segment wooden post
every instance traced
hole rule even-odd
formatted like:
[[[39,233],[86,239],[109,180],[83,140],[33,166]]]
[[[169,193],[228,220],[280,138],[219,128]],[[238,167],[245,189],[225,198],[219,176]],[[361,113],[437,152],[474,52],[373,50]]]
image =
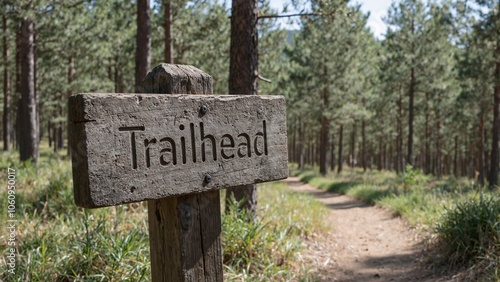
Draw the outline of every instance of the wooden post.
[[[221,231],[220,191],[216,190],[197,194],[148,201],[148,213],[151,261],[152,281],[223,281]],[[209,75],[194,67],[177,65],[162,64],[149,73],[143,83],[143,93],[176,94],[212,94],[212,79]]]

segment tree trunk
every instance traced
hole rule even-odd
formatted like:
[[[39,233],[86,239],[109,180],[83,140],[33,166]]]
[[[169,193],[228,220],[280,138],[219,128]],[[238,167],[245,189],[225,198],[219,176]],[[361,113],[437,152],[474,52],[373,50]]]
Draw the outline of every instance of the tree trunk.
[[[257,82],[258,74],[258,33],[257,29],[258,11],[258,4],[257,0],[232,0],[231,28],[229,88],[229,94],[236,94],[257,95],[258,86]],[[257,196],[256,185],[253,184],[242,187],[231,188],[227,190],[226,205],[232,194],[236,201],[244,201],[242,207],[246,209],[248,213],[254,217],[256,216]]]
[[[356,143],[356,122],[354,122],[352,126],[351,138],[350,143],[350,149],[349,164],[351,168],[354,168],[357,162],[356,159],[356,149],[355,151]]]
[[[58,141],[59,143],[57,136],[58,129],[56,124],[54,123],[53,122],[52,130],[53,131],[49,133],[52,135],[53,142],[54,147],[53,148],[54,153],[56,153],[58,149]]]
[[[456,178],[460,177],[459,176],[459,166],[458,141],[458,135],[456,135],[454,139],[454,159],[453,164],[454,162],[453,170],[454,168],[453,173]]]
[[[299,168],[300,170],[304,169],[305,163],[305,156],[306,152],[305,141],[305,132],[303,118],[301,118],[299,132]]]
[[[330,164],[330,170],[333,171],[334,171],[335,167],[335,143],[334,134],[332,134],[331,139],[331,147]]]
[[[150,13],[149,8],[150,0],[137,0],[137,23],[136,46],[136,55],[135,78],[135,86],[136,92],[142,92],[141,89],[142,80],[144,79],[150,67],[150,51],[151,47],[150,26]]]
[[[19,25],[16,34],[16,49],[15,62],[16,66],[15,81],[15,92],[19,98],[17,102],[17,114],[15,124],[15,135],[16,139],[15,148],[19,150],[19,145],[21,138],[21,122],[20,120],[23,115],[22,111],[23,111],[22,101],[21,88],[21,40],[22,42],[21,36],[20,27]]]
[[[37,151],[38,153],[39,141],[41,140],[43,132],[40,129],[40,101],[38,93],[38,81],[37,74],[38,70],[38,66],[37,43],[37,34],[34,23],[33,25],[33,73],[34,73],[33,77],[35,101],[36,115],[35,125],[36,127],[35,131],[37,132],[37,142],[36,140]]]
[[[256,0],[232,0],[231,31],[230,58],[229,94],[236,94],[257,95],[258,61],[258,36],[257,25],[258,8]]]
[[[384,157],[383,159],[384,154],[383,149],[383,137],[381,134],[379,137],[379,142],[378,157],[377,170],[381,171],[384,167],[383,163]]]
[[[399,116],[397,122],[397,128],[398,132],[397,139],[397,152],[396,169],[397,173],[401,173],[404,172],[403,153],[403,136],[402,121],[403,117],[402,100],[401,90],[400,88],[399,95],[398,106],[398,110]]]
[[[440,115],[436,114],[436,125],[435,131],[436,129],[435,138],[435,144],[436,148],[435,157],[436,161],[435,162],[435,174],[439,180],[442,176],[442,165],[441,160],[442,162],[441,151],[440,132],[441,128]]]
[[[2,22],[3,30],[3,62],[4,66],[3,87],[4,92],[3,123],[3,150],[8,151],[10,147],[11,122],[10,115],[11,109],[10,111],[11,97],[10,88],[9,65],[9,57],[8,34],[7,17],[4,13]]]
[[[319,156],[319,160],[320,174],[324,176],[325,175],[327,174],[328,170],[328,161],[327,154],[328,156],[329,138],[329,121],[327,117],[323,115],[321,118],[321,130],[320,139]]]
[[[484,125],[484,115],[482,112],[480,115],[478,133],[479,133],[479,139],[477,145],[477,168],[478,172],[477,179],[478,183],[482,186],[484,186],[485,182],[485,172],[484,153],[485,149],[484,146],[485,142],[484,138],[485,134]]]
[[[21,46],[20,50],[21,72],[21,105],[22,110],[20,111],[21,115],[19,119],[20,135],[19,143],[20,159],[22,161],[30,160],[36,164],[38,160],[38,141],[37,110],[35,90],[35,67],[34,44],[34,24],[32,20],[28,19],[23,19],[21,22]]]
[[[382,168],[383,170],[387,170],[389,167],[388,161],[389,159],[387,155],[387,144],[383,143],[382,148]],[[383,138],[382,140],[384,140]]]
[[[425,127],[425,149],[424,153],[425,157],[424,164],[424,171],[427,175],[431,172],[430,165],[431,161],[430,148],[430,128],[429,124],[430,120],[429,107],[428,102],[429,104],[428,97],[428,93],[426,93],[426,106]]]
[[[169,63],[172,64],[174,63],[173,54],[173,50],[172,27],[172,4],[171,0],[165,0],[164,3],[164,38],[165,50],[164,57],[165,63]]]
[[[490,163],[489,185],[489,189],[492,190],[498,185],[499,177],[500,147],[499,149],[500,143],[500,40],[497,39],[496,54],[495,80],[493,108],[493,117],[492,140],[492,145]],[[500,12],[497,11],[498,16],[500,19]]]
[[[76,74],[74,64],[74,59],[70,54],[70,56],[68,60],[68,65],[67,82],[69,87],[67,91],[65,99],[68,99],[73,93],[73,89],[72,85]],[[64,145],[64,130],[62,130],[66,127],[64,126],[64,122],[61,122],[60,143],[58,148],[63,149]],[[71,154],[71,150],[69,145],[68,147],[68,156],[72,155]],[[62,117],[64,114],[64,110],[61,114]],[[68,122],[69,120],[69,115],[67,118]]]
[[[337,173],[339,173],[339,175],[342,171],[343,161],[343,125],[340,125],[339,134],[339,139],[338,158],[338,164]]]
[[[52,146],[52,139],[53,141],[51,133],[52,127],[51,121],[49,119],[47,126],[48,137],[49,147],[50,149]]]
[[[365,173],[367,169],[366,152],[366,122],[363,118],[362,123],[362,142],[361,155],[361,159],[363,170]]]
[[[414,129],[414,107],[415,85],[415,71],[413,67],[412,66],[410,75],[409,96],[409,102],[408,125],[408,154],[407,161],[409,165],[413,166],[414,164],[414,154],[413,150],[414,145],[413,141]]]

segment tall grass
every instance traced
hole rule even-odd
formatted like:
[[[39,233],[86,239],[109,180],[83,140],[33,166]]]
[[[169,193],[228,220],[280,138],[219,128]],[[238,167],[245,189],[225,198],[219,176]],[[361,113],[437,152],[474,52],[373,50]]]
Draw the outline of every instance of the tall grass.
[[[471,267],[474,274],[479,271],[485,273],[490,274],[498,279],[500,278],[499,268],[500,264],[500,198],[496,198],[485,194],[480,194],[476,197],[470,198],[459,201],[454,207],[447,210],[442,219],[438,224],[436,229],[439,236],[439,245],[443,260],[452,267],[465,265]],[[476,264],[481,264],[479,268],[475,267]]]
[[[223,217],[223,230],[224,262],[226,273],[226,279],[242,281],[293,281],[306,280],[315,275],[296,263],[296,254],[303,249],[302,239],[314,233],[324,231],[326,227],[322,221],[327,212],[326,208],[312,198],[311,196],[290,192],[285,184],[279,183],[272,183],[259,186],[259,196],[262,200],[259,204],[258,221],[250,220],[246,212],[238,210],[238,203],[233,203]]]
[[[6,195],[6,167],[16,168],[16,250],[17,258],[15,275],[9,275],[6,257],[10,250],[7,232],[0,232],[0,281],[150,281],[149,241],[146,203],[139,203],[89,210],[76,207],[74,203],[70,161],[65,157],[53,153],[45,146],[42,150],[38,169],[29,163],[19,163],[17,153],[2,153],[0,161],[1,178],[0,195]],[[225,281],[243,281],[282,280],[308,281],[315,274],[297,260],[297,254],[303,250],[302,240],[312,233],[323,230],[322,219],[325,209],[311,197],[290,192],[283,183],[270,183],[259,186],[259,220],[254,222],[245,221],[245,215],[233,210],[223,216],[223,240]],[[7,197],[0,198],[0,225],[4,228],[7,223]]]

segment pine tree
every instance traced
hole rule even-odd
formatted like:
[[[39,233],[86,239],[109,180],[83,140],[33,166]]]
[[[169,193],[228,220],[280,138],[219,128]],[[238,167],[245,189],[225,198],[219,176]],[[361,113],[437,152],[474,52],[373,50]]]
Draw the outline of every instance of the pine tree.
[[[3,8],[2,24],[3,34],[2,42],[3,46],[3,89],[4,95],[3,104],[4,102],[3,111],[3,150],[7,152],[10,148],[11,130],[11,121],[10,117],[11,113],[11,106],[10,108],[11,100],[10,78],[9,73],[9,46],[8,37],[9,33],[7,21],[8,6],[5,4]]]
[[[37,112],[37,101],[35,91],[35,69],[34,22],[32,18],[26,17],[21,19],[20,33],[21,35],[20,57],[21,71],[21,93],[22,95],[20,104],[21,108],[19,112],[19,127],[23,129],[20,131],[19,148],[21,161],[31,160],[35,165],[38,161],[38,147],[39,139]]]
[[[136,47],[136,58],[135,81],[135,85],[137,90],[139,90],[141,85],[142,81],[146,75],[149,70],[151,63],[150,51],[151,47],[150,26],[150,7],[149,9],[150,1],[148,0],[137,0],[137,24]]]
[[[230,60],[229,79],[229,94],[236,94],[257,95],[258,63],[258,34],[257,30],[258,10],[258,2],[255,0],[232,0],[231,30]],[[233,187],[227,190],[229,197],[234,197],[237,202],[244,201],[242,207],[248,210],[249,214],[255,216],[256,212],[257,198],[257,192],[255,183],[241,187]]]

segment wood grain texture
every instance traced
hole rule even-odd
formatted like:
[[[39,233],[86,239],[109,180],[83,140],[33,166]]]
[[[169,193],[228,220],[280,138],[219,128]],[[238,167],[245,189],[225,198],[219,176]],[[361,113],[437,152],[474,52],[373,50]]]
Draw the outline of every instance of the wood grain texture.
[[[202,281],[219,282],[223,281],[221,230],[220,192],[216,190],[202,193],[148,201],[148,213],[152,275],[152,282],[181,281]],[[149,73],[144,82],[149,91],[161,93],[172,93],[172,91],[181,91],[185,93],[204,94],[212,94],[211,76],[193,67],[162,64]],[[178,75],[178,70],[182,70],[184,74]]]
[[[200,194],[166,198],[165,199],[148,201],[148,211],[152,268],[153,281],[223,281],[222,261],[221,230],[220,196],[219,191],[208,191]]]

